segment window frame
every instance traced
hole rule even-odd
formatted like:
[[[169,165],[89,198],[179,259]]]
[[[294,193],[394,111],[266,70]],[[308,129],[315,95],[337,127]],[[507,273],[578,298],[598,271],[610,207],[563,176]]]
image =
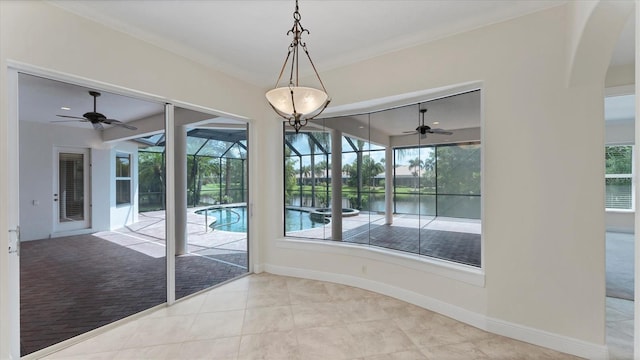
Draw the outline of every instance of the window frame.
[[[390,258],[398,257],[404,259],[399,261],[406,267],[405,258],[409,258],[416,261],[416,267],[428,273],[436,273],[457,280],[461,280],[460,276],[473,275],[470,283],[480,286],[484,286],[485,251],[484,230],[480,231],[480,263],[478,267],[437,258],[403,251],[357,243],[326,241],[327,239],[315,237],[303,237],[298,234],[290,234],[284,229],[281,238],[277,239],[279,247],[316,252],[334,252],[346,255],[366,257],[371,254],[380,254],[379,261],[391,263]],[[481,95],[480,116],[480,123],[477,127],[479,134],[475,135],[476,127],[469,134],[465,134],[463,138],[444,143],[435,142],[439,145],[456,145],[477,142],[483,150],[484,138],[484,111],[482,105],[484,87],[481,82],[462,85],[455,92],[449,89],[416,103],[417,98],[411,98],[406,105],[402,102],[397,102],[392,105],[382,105],[372,109],[368,109],[361,113],[334,115],[335,118],[346,116],[354,117],[362,117],[361,121],[371,123],[370,115],[392,109],[437,100],[461,94],[479,91]],[[484,223],[484,196],[485,182],[484,169],[486,151],[480,151],[480,191],[478,195],[480,202],[480,224]],[[286,182],[287,172],[287,159],[294,155],[287,156],[287,140],[283,133],[283,176]],[[401,142],[397,144],[389,144],[393,150],[398,148],[415,147]],[[317,123],[319,128],[325,128],[324,124],[325,118],[321,118]],[[367,129],[360,132],[361,138],[366,139]],[[395,183],[390,186],[395,199]],[[282,125],[285,133],[287,127],[286,120]],[[396,172],[393,168],[391,177],[396,178]],[[286,203],[286,187],[283,201]],[[358,255],[353,252],[364,252]],[[395,160],[395,154],[390,157]],[[343,133],[342,136],[351,136]],[[452,273],[447,272],[454,269]],[[296,153],[292,148],[292,153]]]
[[[636,168],[635,163],[635,145],[626,143],[612,143],[608,144],[605,144],[605,163],[606,161],[606,155],[608,147],[619,147],[623,146],[631,148],[631,174],[607,174],[606,164],[605,166],[605,211],[615,213],[615,212],[622,213],[631,213],[635,211],[636,188],[634,179],[635,179]],[[631,184],[631,193],[630,208],[613,208],[607,207],[607,194],[606,179],[629,179]]]
[[[118,151],[115,156],[115,193],[115,201],[116,207],[126,206],[130,206],[133,204],[132,197],[132,165],[133,165],[131,153],[122,152]],[[119,202],[120,197],[119,192],[120,187],[118,185],[119,182],[128,182],[129,193],[129,197],[127,202]],[[119,170],[118,159],[121,158],[125,158],[129,161],[128,168],[128,176],[118,176]]]

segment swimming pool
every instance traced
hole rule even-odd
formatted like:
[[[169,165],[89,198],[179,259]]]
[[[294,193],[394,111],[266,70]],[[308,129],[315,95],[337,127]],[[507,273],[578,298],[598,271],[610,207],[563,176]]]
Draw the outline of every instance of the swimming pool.
[[[219,230],[235,232],[247,232],[247,210],[246,206],[235,206],[231,207],[225,207],[204,209],[196,211],[197,214],[206,215],[208,216],[209,227],[215,230]]]
[[[289,232],[321,227],[328,223],[330,219],[321,219],[317,220],[312,218],[309,212],[293,209],[286,209],[285,216],[285,233]]]
[[[247,210],[246,206],[229,206],[231,207],[209,208],[196,211],[197,214],[204,215],[206,211],[211,229],[218,230],[236,232],[247,232]],[[293,209],[287,209],[285,215],[286,232],[315,228],[324,226],[329,220],[318,222],[311,219],[309,212]]]

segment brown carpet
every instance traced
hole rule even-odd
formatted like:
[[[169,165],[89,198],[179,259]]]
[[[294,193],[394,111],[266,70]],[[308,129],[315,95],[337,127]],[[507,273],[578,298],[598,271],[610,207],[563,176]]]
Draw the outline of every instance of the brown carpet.
[[[154,306],[166,302],[166,261],[165,257],[155,258],[92,235],[75,236],[24,242],[21,246],[20,282],[21,320],[21,356],[25,355],[131,315]],[[234,254],[211,256],[224,262],[198,256],[183,256],[176,258],[176,298],[180,298],[246,273],[247,256],[245,251]],[[234,266],[226,263],[241,264],[245,267]]]

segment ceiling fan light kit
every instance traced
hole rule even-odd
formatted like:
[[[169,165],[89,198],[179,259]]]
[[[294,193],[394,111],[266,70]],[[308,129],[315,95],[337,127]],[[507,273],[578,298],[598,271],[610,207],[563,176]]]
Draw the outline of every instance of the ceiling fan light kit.
[[[294,22],[293,26],[286,35],[293,34],[293,39],[288,48],[287,55],[274,88],[266,93],[266,97],[270,105],[278,115],[287,120],[297,134],[301,128],[306,125],[308,121],[320,115],[328,105],[331,100],[309,54],[306,43],[302,42],[302,34],[310,32],[302,26],[300,22],[301,16],[299,12],[298,0],[296,0],[295,9],[293,14]],[[319,82],[321,89],[309,87],[299,86],[299,68],[298,70],[300,47],[303,50]],[[290,71],[288,84],[284,86],[278,86],[285,70],[289,65]]]
[[[133,126],[124,123],[118,120],[114,119],[109,119],[103,114],[97,112],[97,97],[101,96],[101,93],[94,91],[89,91],[89,95],[93,97],[93,111],[84,113],[82,117],[73,116],[67,115],[56,115],[56,116],[65,118],[76,119],[67,121],[71,121],[90,122],[95,130],[104,130],[103,124],[112,125],[122,127],[131,130],[137,130],[137,128]],[[66,122],[64,121],[56,121],[59,122]]]

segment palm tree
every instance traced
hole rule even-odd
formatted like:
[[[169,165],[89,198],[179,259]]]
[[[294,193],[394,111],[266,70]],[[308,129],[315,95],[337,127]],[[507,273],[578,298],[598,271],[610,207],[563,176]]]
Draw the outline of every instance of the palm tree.
[[[295,179],[297,161],[291,156],[291,151],[289,147],[285,147],[285,162],[284,166],[285,182],[285,199],[287,205],[291,204],[293,193],[295,191],[296,185],[301,186],[303,183],[296,183],[296,177]],[[302,199],[299,200],[302,202]]]
[[[164,200],[165,188],[165,174],[164,153],[156,152],[149,152],[141,151],[138,153],[139,189],[139,198],[146,193],[150,196],[156,194],[160,195],[159,199],[153,204],[155,209],[164,209],[165,199]]]
[[[315,176],[316,172],[315,167],[315,153],[317,146],[316,140],[321,144],[325,144],[325,150],[329,142],[330,134],[326,132],[312,132],[307,134],[307,138],[309,145],[311,154],[311,172],[312,180],[311,178],[312,186],[312,202],[311,206],[314,207],[316,206],[315,197],[315,186],[316,185]]]
[[[320,176],[324,174],[328,168],[328,165],[326,161],[321,161],[316,165],[315,170],[317,176]]]
[[[363,166],[362,171],[364,180],[364,184],[369,186],[373,186],[374,184],[373,180],[375,176],[385,171],[385,167],[384,164],[375,160],[368,155],[363,157]]]
[[[416,179],[416,186],[413,188],[417,188],[417,181],[421,171],[424,167],[424,163],[418,156],[417,158],[409,160],[409,164],[408,168],[409,170]]]
[[[199,204],[201,195],[202,187],[203,184],[206,185],[207,179],[219,175],[220,168],[219,167],[219,163],[213,158],[206,156],[201,156],[196,158],[197,170],[197,176],[195,180],[195,193],[198,196],[194,200],[195,205]]]
[[[354,171],[354,167],[350,164],[344,164],[342,170],[343,176],[351,177],[352,172]]]
[[[420,187],[424,188],[425,186],[433,188],[435,191],[435,167],[436,163],[435,152],[431,151],[430,153],[427,153],[427,155],[423,161],[423,166],[424,174],[420,182],[421,186]]]
[[[318,132],[302,132],[294,134],[292,133],[287,133],[287,137],[290,142],[294,143],[303,137],[307,140],[310,152],[310,157],[309,174],[311,177],[311,206],[316,207],[316,183],[315,179],[317,171],[316,168],[315,158],[317,147],[317,143],[324,145],[325,149],[328,147],[330,135],[329,133],[317,131]]]
[[[303,183],[302,179],[303,177],[305,178],[309,177],[311,170],[310,166],[306,165],[300,168],[300,182],[301,186]]]

